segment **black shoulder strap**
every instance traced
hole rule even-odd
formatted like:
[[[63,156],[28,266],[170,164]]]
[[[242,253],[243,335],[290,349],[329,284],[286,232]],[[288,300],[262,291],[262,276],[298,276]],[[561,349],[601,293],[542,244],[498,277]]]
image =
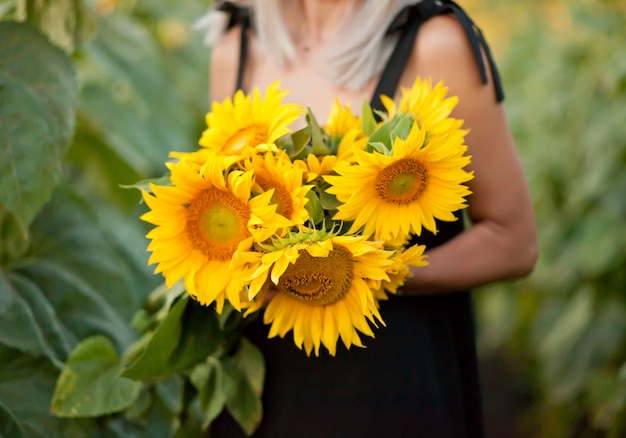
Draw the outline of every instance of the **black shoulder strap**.
[[[420,4],[408,6],[401,11],[395,18],[390,27],[389,32],[393,32],[401,29],[402,32],[386,65],[382,73],[375,90],[371,102],[372,109],[382,111],[384,107],[380,98],[381,95],[393,97],[409,58],[419,29],[424,20],[421,16],[421,11]]]
[[[250,13],[248,8],[241,7],[231,2],[225,1],[218,5],[216,9],[226,13],[230,15],[227,27],[228,30],[238,25],[240,26],[240,37],[239,58],[235,92],[243,88],[243,80],[247,58],[247,50],[248,44],[247,31],[252,28]]]
[[[453,13],[461,23],[470,44],[479,69],[482,83],[487,85],[488,79],[481,51],[481,47],[485,52],[493,80],[496,96],[498,103],[504,99],[504,95],[498,71],[485,38],[480,30],[462,8],[452,1],[440,0],[422,0],[424,1],[405,7],[394,19],[388,29],[388,34],[402,32],[396,45],[382,73],[371,101],[372,108],[376,110],[385,110],[379,96],[384,95],[393,97],[396,92],[398,85],[411,53],[417,33],[422,23],[434,16],[447,13]]]

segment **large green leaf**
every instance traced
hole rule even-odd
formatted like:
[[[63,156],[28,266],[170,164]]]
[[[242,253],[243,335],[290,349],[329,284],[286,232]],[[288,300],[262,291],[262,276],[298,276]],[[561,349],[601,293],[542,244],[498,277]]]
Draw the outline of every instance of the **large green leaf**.
[[[27,355],[0,345],[0,436],[10,438],[16,437],[33,438],[57,438],[75,436],[89,436],[97,429],[97,425],[87,420],[73,420],[57,418],[51,415],[49,403],[58,373],[57,368],[53,366],[44,358]]]
[[[5,276],[10,286],[11,294],[2,293],[6,297],[15,296],[14,301],[24,303],[32,314],[32,324],[42,329],[47,343],[51,345],[57,356],[63,361],[68,353],[68,344],[71,348],[82,338],[97,334],[104,334],[114,341],[118,349],[122,350],[137,338],[129,326],[129,321],[152,286],[153,277],[145,265],[140,267],[141,261],[135,259],[127,252],[121,251],[121,242],[99,228],[99,219],[79,197],[65,190],[59,190],[34,221],[31,228],[32,242],[27,259],[14,261],[5,267]],[[120,236],[131,244],[137,240],[143,248],[141,232],[137,230],[127,229],[123,222],[118,224]],[[1,330],[0,338],[10,336],[12,332]],[[117,223],[115,217],[103,216],[111,219],[113,225]],[[34,343],[34,338],[28,342]]]
[[[68,57],[31,27],[13,22],[0,22],[0,202],[17,218],[25,234],[31,221],[45,202],[50,198],[53,189],[60,182],[62,160],[73,134],[77,104],[77,88],[76,77]]]
[[[31,226],[31,244],[25,250],[6,252],[0,274],[0,415],[3,431],[12,436],[22,429],[27,436],[68,436],[56,431],[70,431],[70,423],[50,417],[49,404],[58,374],[71,350],[79,340],[91,335],[104,334],[114,340],[119,352],[137,338],[128,325],[131,316],[152,287],[150,282],[154,277],[147,270],[142,232],[126,225],[133,221],[121,221],[111,211],[99,218],[79,197],[67,190],[58,189],[50,202],[46,204]],[[128,427],[134,428],[125,421],[106,421],[100,423],[115,436],[129,436]],[[99,221],[107,219],[107,227],[99,227]],[[122,249],[123,242],[137,247]],[[86,431],[72,436],[89,436]]]
[[[57,416],[66,417],[94,417],[120,411],[132,405],[139,395],[141,388],[141,383],[120,376],[123,366],[118,357],[114,347],[110,340],[102,336],[93,336],[82,341],[71,354],[60,376],[55,389],[51,405],[52,412]]]
[[[204,124],[203,111],[185,101],[184,96],[176,92],[177,85],[166,73],[166,66],[156,43],[145,27],[136,18],[120,14],[113,14],[99,19],[99,31],[96,37],[83,47],[83,58],[77,62],[77,68],[81,73],[82,79],[80,119],[95,133],[99,133],[112,152],[124,163],[144,178],[162,175],[166,170],[164,164],[170,151],[192,150],[196,148],[199,135],[199,126]],[[198,88],[206,86],[206,81],[198,82]],[[135,181],[123,180],[118,183],[129,184]]]
[[[59,273],[59,279],[75,277],[78,283],[82,283],[107,302],[122,319],[127,322],[141,306],[150,290],[159,282],[159,278],[153,275],[147,264],[148,255],[145,250],[147,243],[143,235],[144,231],[134,216],[128,217],[122,216],[105,204],[100,204],[98,199],[89,200],[93,205],[89,205],[83,197],[77,195],[70,190],[59,190],[35,221],[32,228],[32,256],[30,262],[25,266],[42,266],[42,270],[57,269]],[[58,300],[55,295],[51,300]],[[59,301],[61,294],[57,292]]]
[[[5,274],[0,270],[0,344],[37,356],[44,355],[60,368],[63,360],[69,352],[71,347],[64,327],[55,314],[55,310],[47,300],[37,285],[28,279],[13,273]]]
[[[174,303],[167,316],[159,326],[140,357],[125,371],[123,375],[130,378],[144,381],[167,377],[172,374],[189,369],[201,362],[217,349],[221,342],[223,334],[220,330],[214,309],[201,306],[187,296],[183,296]]]

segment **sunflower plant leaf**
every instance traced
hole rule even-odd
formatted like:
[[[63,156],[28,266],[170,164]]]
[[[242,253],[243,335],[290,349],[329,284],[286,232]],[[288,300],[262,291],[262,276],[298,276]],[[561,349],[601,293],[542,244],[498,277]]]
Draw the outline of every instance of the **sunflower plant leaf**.
[[[392,128],[390,123],[384,123],[371,135],[368,141],[368,146],[373,145],[379,143],[383,145],[387,151],[391,151],[392,147]]]
[[[21,0],[22,7],[17,9],[26,16],[24,16],[27,22],[39,29],[55,44],[61,47],[69,53],[73,52],[76,47],[90,38],[95,33],[96,21],[90,13],[86,4],[83,0],[59,0],[42,2],[37,0]]]
[[[362,130],[365,136],[370,136],[376,129],[377,124],[373,114],[372,109],[367,100],[364,100],[362,106]]]
[[[338,200],[336,196],[333,194],[328,193],[326,189],[331,185],[327,183],[323,183],[319,195],[320,203],[323,209],[329,211],[333,211],[337,209],[342,203]]]
[[[222,364],[218,359],[211,357],[208,361],[197,366],[192,372],[190,376],[190,380],[198,392],[198,399],[204,415],[204,420],[202,426],[203,430],[207,429],[215,418],[224,410],[227,400],[232,394],[235,388],[232,384],[230,388],[226,387],[227,383],[232,382],[225,379]]]
[[[381,154],[386,155],[390,155],[390,151],[387,145],[381,142],[368,142],[366,151],[370,152],[374,152],[375,151],[380,153]]]
[[[261,422],[263,412],[261,398],[265,372],[265,365],[262,353],[251,343],[244,338],[234,356],[225,358],[222,363],[227,384],[234,384],[226,401],[226,406],[229,412],[242,428],[246,434],[251,435]]]
[[[291,134],[292,143],[293,149],[287,151],[291,159],[295,159],[300,158],[305,150],[306,146],[310,143],[312,134],[311,133],[311,126],[307,126]]]
[[[317,224],[324,220],[324,213],[323,208],[321,205],[320,197],[318,195],[315,190],[311,190],[305,195],[308,201],[305,207],[313,223]]]
[[[408,136],[414,123],[412,118],[409,115],[405,114],[400,117],[395,119],[394,120],[394,125],[392,129],[390,134],[392,139],[399,138],[405,140]]]
[[[50,400],[58,375],[58,368],[43,357],[26,354],[0,344],[0,436],[15,438],[41,438],[69,436],[77,437],[92,436],[95,429],[91,419],[79,419],[61,418],[53,416],[50,411]]]
[[[78,102],[78,92],[76,76],[68,56],[30,26],[13,22],[1,22],[0,27],[0,201],[17,219],[24,234],[36,214],[50,198],[53,190],[61,182],[63,158],[72,139]]]
[[[312,148],[311,153],[318,156],[328,155],[330,152],[324,140],[324,134],[315,117],[310,108],[308,109],[307,118],[308,126],[311,132],[311,140]]]
[[[158,327],[146,346],[142,354],[123,372],[123,376],[136,380],[147,381],[163,378],[175,373],[187,370],[204,360],[217,349],[223,338],[214,310],[200,305],[187,296],[183,296],[174,303],[167,316]]]
[[[122,369],[122,364],[118,357],[112,342],[104,336],[96,335],[83,340],[70,355],[57,383],[52,400],[51,409],[54,414],[61,417],[94,417],[120,411],[132,405],[139,395],[141,388],[141,383],[119,376]]]
[[[150,184],[154,184],[160,186],[167,186],[171,185],[170,174],[166,174],[156,178],[144,179],[132,184],[125,185],[120,183],[119,187],[126,189],[136,189],[141,191],[152,192]]]
[[[385,111],[377,110],[373,110],[373,114],[377,114],[375,115],[378,116],[379,120],[381,120],[386,123],[387,122],[389,121],[389,116]]]

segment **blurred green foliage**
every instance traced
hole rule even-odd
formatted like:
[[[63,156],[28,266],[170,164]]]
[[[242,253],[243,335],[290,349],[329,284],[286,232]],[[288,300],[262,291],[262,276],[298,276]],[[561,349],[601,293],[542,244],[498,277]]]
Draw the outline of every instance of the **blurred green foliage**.
[[[193,21],[208,9],[208,2],[196,1],[123,2],[100,0],[1,0],[0,9],[0,195],[0,436],[23,437],[85,436],[154,436],[151,427],[168,436],[177,413],[175,383],[163,382],[146,390],[137,382],[117,377],[121,368],[119,356],[140,338],[130,321],[143,306],[148,295],[160,282],[147,265],[145,228],[137,218],[144,211],[138,191],[122,189],[120,185],[163,175],[168,151],[195,149],[207,107],[207,50],[190,30]],[[83,391],[56,398],[51,410],[53,391],[79,385]],[[155,408],[147,411],[136,406],[148,399]],[[127,415],[115,414],[133,404]],[[91,412],[84,400],[92,400]],[[62,370],[64,379],[56,383]]]
[[[532,404],[524,419],[523,436],[533,433],[542,436],[589,436],[594,433],[616,437],[626,435],[626,233],[624,227],[626,216],[626,122],[624,111],[626,104],[626,5],[617,1],[574,1],[527,5],[525,23],[514,32],[501,64],[507,92],[507,110],[533,195],[540,235],[540,258],[534,273],[526,281],[491,286],[478,294],[481,348],[485,356],[496,352],[510,356],[532,385]],[[507,7],[516,8],[518,1],[499,2],[499,14],[506,17]]]
[[[159,344],[158,330],[186,330],[159,311],[162,301],[183,312],[198,310],[159,291],[147,298],[160,281],[147,267],[145,228],[137,218],[143,210],[137,191],[120,189],[120,185],[163,175],[168,151],[195,149],[207,109],[207,50],[190,25],[208,9],[209,0],[0,0],[1,32],[12,29],[27,37],[20,42],[0,37],[0,147],[3,170],[0,179],[0,435],[32,437],[67,436],[168,436],[201,431],[225,406],[252,431],[261,413],[257,402],[262,380],[253,372],[263,365],[252,345],[242,344],[223,362],[220,351],[185,376],[139,385],[120,375],[123,364],[171,347]],[[475,12],[498,51],[507,94],[507,110],[534,198],[540,234],[541,256],[535,272],[525,281],[490,286],[476,294],[482,354],[510,357],[515,372],[523,374],[531,397],[522,428],[523,436],[622,436],[626,434],[626,201],[626,125],[623,111],[626,106],[626,7],[621,0],[524,1],[518,0],[467,0],[468,9]],[[85,391],[63,399],[78,369],[92,376],[99,402],[92,411],[79,411]],[[29,63],[11,63],[9,53],[30,45]],[[16,90],[36,82],[40,106]],[[167,354],[157,357],[176,368],[186,359]],[[232,324],[228,314],[214,323],[222,329]],[[14,202],[14,187],[32,194]],[[246,399],[250,409],[241,411],[237,398]],[[38,63],[51,69],[23,70]],[[39,29],[51,42],[39,37],[32,29]],[[19,146],[22,156],[9,154]],[[136,366],[134,374],[150,371]]]

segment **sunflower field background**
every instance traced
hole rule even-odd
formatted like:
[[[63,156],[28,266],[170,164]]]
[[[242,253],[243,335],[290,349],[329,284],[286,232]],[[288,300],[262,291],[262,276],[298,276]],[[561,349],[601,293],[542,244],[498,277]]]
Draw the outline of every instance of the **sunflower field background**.
[[[195,149],[208,108],[207,51],[191,26],[211,2],[199,0],[0,0],[0,437],[89,436],[195,436],[224,406],[252,429],[262,413],[257,399],[262,383],[262,357],[247,343],[225,357],[214,344],[201,352],[192,346],[223,335],[232,322],[228,316],[210,321],[206,337],[178,346],[159,344],[161,338],[193,333],[199,309],[183,300],[166,316],[158,312],[166,293],[157,289],[161,281],[147,265],[145,226],[138,218],[145,210],[138,191],[119,187],[163,175],[168,151]],[[488,432],[492,436],[623,436],[626,432],[626,218],[626,126],[623,113],[626,102],[626,6],[622,0],[460,0],[492,41],[507,91],[507,109],[534,198],[540,233],[541,255],[535,272],[524,281],[490,286],[476,292],[480,351],[483,358]],[[126,362],[148,341],[163,348],[153,348],[148,356],[151,367],[136,367],[119,378]],[[215,358],[189,371],[209,354]]]

